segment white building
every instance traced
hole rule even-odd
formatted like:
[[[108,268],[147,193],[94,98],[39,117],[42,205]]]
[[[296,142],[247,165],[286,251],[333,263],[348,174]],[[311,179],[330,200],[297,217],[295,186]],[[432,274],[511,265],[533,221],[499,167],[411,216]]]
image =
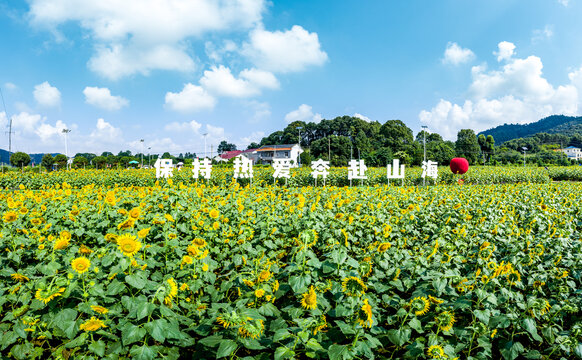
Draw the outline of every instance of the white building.
[[[271,164],[274,159],[289,159],[293,160],[294,165],[292,166],[297,167],[299,162],[299,156],[303,151],[299,144],[287,144],[283,145],[265,145],[255,151],[258,156],[257,161],[259,162]]]
[[[578,160],[582,159],[582,153],[581,149],[573,146],[569,146],[568,148],[562,149],[561,150],[567,155],[568,159],[573,160]]]

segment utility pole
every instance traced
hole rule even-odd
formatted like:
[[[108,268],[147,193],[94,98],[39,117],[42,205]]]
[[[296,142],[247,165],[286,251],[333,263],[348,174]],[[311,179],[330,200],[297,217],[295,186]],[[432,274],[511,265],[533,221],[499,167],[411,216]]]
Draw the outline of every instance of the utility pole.
[[[65,154],[67,158],[66,166],[68,170],[69,168],[69,164],[68,149],[67,138],[67,134],[71,132],[71,130],[69,129],[63,129],[62,132],[63,133],[65,134]]]
[[[331,134],[328,138],[328,159],[330,162],[331,165],[331,158],[330,153],[331,155],[330,148],[330,144]]]
[[[148,167],[151,167],[151,147],[148,147]]]
[[[300,148],[301,146],[301,132],[300,130],[304,127],[298,127],[295,129],[299,130],[298,140],[298,144]],[[300,155],[298,152],[298,167],[301,167],[301,164]]]
[[[206,141],[208,133],[205,133],[203,134],[205,142],[204,153],[204,158],[208,157],[207,156],[207,151],[206,153],[207,147],[206,148],[207,143],[207,139]]]
[[[11,151],[11,137],[13,133],[12,130],[12,117],[10,117],[9,120],[9,129],[8,133],[9,137],[9,151],[8,149],[9,154],[8,155],[10,159]],[[3,94],[0,87],[0,96],[2,100],[3,105],[6,118],[8,118],[8,114],[6,108],[5,102],[4,99]]]
[[[522,147],[522,148],[524,155],[524,166],[525,168],[526,160],[526,151],[528,150],[527,147]]]
[[[141,167],[143,170],[143,160],[144,144],[144,139],[142,139],[140,140],[141,144]]]
[[[426,163],[426,132],[427,126],[425,125],[426,126],[422,126],[423,132],[423,138],[424,156],[424,163]],[[425,186],[425,176],[423,179],[423,186]]]

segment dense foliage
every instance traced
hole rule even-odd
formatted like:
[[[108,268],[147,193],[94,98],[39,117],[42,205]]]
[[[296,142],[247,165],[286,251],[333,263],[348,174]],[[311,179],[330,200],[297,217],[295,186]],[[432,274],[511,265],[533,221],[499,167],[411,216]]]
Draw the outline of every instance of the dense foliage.
[[[243,187],[234,182],[227,187],[185,186],[172,181],[162,186],[134,187],[99,187],[91,184],[77,190],[64,183],[35,192],[26,188],[0,192],[0,248],[0,353],[19,359],[48,358],[219,358],[233,356],[250,359],[321,358],[500,359],[553,359],[582,357],[582,258],[581,185],[577,183],[460,186],[323,188]]]
[[[561,134],[567,136],[582,135],[582,117],[573,117],[561,115],[553,115],[529,124],[506,124],[481,132],[481,134],[488,135],[492,135],[495,139],[497,143],[501,143],[518,138],[530,137],[538,133]]]

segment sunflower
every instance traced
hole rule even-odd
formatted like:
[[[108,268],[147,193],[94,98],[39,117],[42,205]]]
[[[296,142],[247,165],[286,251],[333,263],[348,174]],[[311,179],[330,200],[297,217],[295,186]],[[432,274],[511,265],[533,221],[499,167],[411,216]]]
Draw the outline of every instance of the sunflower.
[[[269,280],[272,275],[270,271],[268,270],[264,270],[260,272],[258,276],[258,282],[264,282]]]
[[[26,276],[18,273],[14,273],[10,276],[15,280],[19,282],[23,282],[31,280]]]
[[[94,317],[90,317],[92,318],[88,320],[79,326],[79,329],[87,332],[91,331],[95,331],[101,328],[103,328],[107,327],[103,321]]]
[[[151,228],[146,228],[138,231],[138,238],[142,239],[146,237],[148,234]]]
[[[196,247],[201,248],[205,247],[207,244],[205,240],[201,238],[196,238],[192,241],[192,245]]]
[[[253,319],[247,316],[247,321],[240,326],[238,330],[238,334],[243,338],[249,338],[255,339],[259,338],[262,334],[264,330],[264,325],[263,320],[257,319]]]
[[[220,216],[220,212],[216,209],[212,209],[211,211],[210,209],[209,215],[211,218],[216,219]]]
[[[30,220],[31,224],[35,226],[37,226],[41,224],[42,224],[42,219],[38,218],[34,218]]]
[[[66,230],[62,230],[59,235],[60,239],[63,239],[68,241],[70,240],[72,236],[70,232]]]
[[[426,314],[430,308],[430,304],[429,300],[425,297],[415,297],[415,298],[411,300],[409,305],[411,309],[415,312],[415,315],[420,316]]]
[[[433,359],[442,359],[446,358],[444,354],[444,352],[443,348],[439,345],[433,345],[428,348],[427,353],[428,356]]]
[[[246,323],[246,317],[242,317],[237,313],[234,311],[229,314],[222,314],[218,316],[216,320],[223,328],[228,329],[229,327],[233,327],[240,326]]]
[[[89,260],[90,259],[88,259],[84,257],[80,257],[73,260],[72,259],[71,265],[74,271],[75,271],[80,274],[87,272],[91,264]]]
[[[342,284],[342,291],[346,293],[346,295],[351,296],[362,296],[367,289],[367,287],[362,280],[357,277],[351,276],[352,277],[347,277],[343,279]]]
[[[372,324],[373,324],[372,313],[372,308],[370,304],[368,303],[368,299],[364,299],[364,305],[362,306],[360,311],[358,315],[358,323],[363,327],[371,328]]]
[[[435,318],[436,323],[441,331],[448,331],[452,329],[453,325],[456,321],[454,315],[455,314],[448,311],[444,311],[436,317]]]
[[[220,223],[217,221],[215,221],[212,226],[214,230],[218,230],[220,227]]]
[[[135,220],[137,220],[141,214],[141,209],[138,207],[136,207],[129,211],[129,217]]]
[[[81,245],[80,250],[79,248],[79,253],[82,254],[91,254],[93,251],[84,245]]]
[[[108,313],[109,310],[106,308],[101,306],[95,305],[91,305],[91,309],[96,312],[100,314],[104,314]]]
[[[8,223],[11,222],[15,221],[18,217],[18,215],[16,212],[12,211],[7,211],[9,212],[4,213],[3,218],[4,222]]]
[[[61,237],[53,243],[53,250],[62,250],[69,246],[69,240],[64,239]]]
[[[173,298],[177,296],[178,294],[178,287],[174,279],[170,277],[167,281],[167,282],[169,286],[169,290],[165,298],[164,297],[164,302],[168,305],[172,303]]]
[[[183,256],[182,260],[182,264],[192,264],[193,262],[193,261],[192,257],[191,257],[187,255]]]
[[[317,308],[317,294],[313,286],[311,286],[309,290],[306,293],[302,294],[301,305],[306,309],[313,309]]]
[[[377,251],[380,253],[382,253],[386,251],[392,246],[390,242],[384,242],[379,245]]]
[[[256,289],[254,293],[257,298],[260,298],[265,295],[265,290],[261,289]]]
[[[135,219],[131,218],[125,219],[122,223],[118,224],[117,229],[120,230],[126,230],[132,228],[135,224]]]
[[[322,315],[320,321],[318,321],[312,331],[313,335],[315,335],[319,332],[323,331],[323,329],[328,328],[327,323],[325,315]]]
[[[141,246],[141,242],[137,241],[135,236],[129,234],[125,234],[117,237],[117,243],[121,252],[128,257],[132,257],[140,250]]]
[[[59,296],[62,296],[62,293],[64,293],[66,289],[64,288],[60,288],[54,292],[51,291],[47,289],[42,290],[40,289],[37,290],[35,296],[36,299],[45,303],[46,304],[52,300],[53,299]]]

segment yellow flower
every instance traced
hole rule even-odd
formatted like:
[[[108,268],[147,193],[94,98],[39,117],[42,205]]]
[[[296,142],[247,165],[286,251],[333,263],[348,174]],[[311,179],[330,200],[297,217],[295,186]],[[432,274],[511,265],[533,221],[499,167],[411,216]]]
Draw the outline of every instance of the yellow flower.
[[[317,294],[313,286],[310,286],[310,288],[306,293],[302,294],[301,305],[306,309],[313,309],[317,308]]]
[[[143,239],[147,236],[151,228],[146,228],[138,231],[138,238]]]
[[[141,214],[141,209],[138,207],[134,207],[129,213],[129,215],[132,219],[137,220]]]
[[[251,337],[249,338],[255,339],[259,338],[262,334],[264,330],[264,324],[262,320],[258,319],[247,318],[247,321],[240,326],[238,330],[239,336],[246,338]]]
[[[415,315],[420,316],[426,314],[430,308],[430,304],[429,300],[425,297],[417,297],[413,299],[412,299],[410,303],[411,310],[415,311]]]
[[[4,222],[8,223],[11,222],[15,221],[18,217],[18,215],[16,212],[12,211],[7,211],[9,212],[4,213],[3,218]]]
[[[169,289],[168,293],[164,299],[164,301],[167,305],[171,304],[173,298],[177,296],[178,292],[178,287],[174,279],[170,277],[167,281],[168,285],[169,285]]]
[[[444,311],[436,317],[435,316],[435,320],[440,330],[444,331],[448,331],[452,329],[453,325],[456,321],[454,315],[455,314],[448,311]]]
[[[23,282],[31,280],[26,276],[18,273],[14,273],[10,276],[15,280],[19,282]]]
[[[95,305],[91,305],[91,309],[96,312],[100,314],[104,314],[108,313],[109,310],[106,308],[101,306]]]
[[[428,348],[427,353],[428,356],[433,359],[444,359],[447,357],[445,357],[443,348],[439,345],[433,345]]]
[[[358,323],[363,327],[371,328],[372,324],[373,324],[372,313],[372,308],[370,304],[368,303],[368,299],[364,299],[364,304],[361,308],[361,310],[358,316]]]
[[[141,243],[135,239],[137,238],[129,234],[124,234],[117,237],[117,243],[121,252],[128,257],[132,257],[139,251],[141,247]]]
[[[187,255],[182,258],[182,264],[192,264],[193,262],[193,261],[192,257],[191,257]]]
[[[207,263],[204,263],[202,267],[202,269],[204,272],[208,271],[209,267]]]
[[[196,238],[192,241],[192,245],[197,247],[202,248],[206,246],[207,244],[205,240],[200,238]]]
[[[107,327],[103,321],[94,317],[90,317],[92,318],[88,320],[79,326],[79,329],[82,330],[87,331],[85,332],[100,330],[98,329]]]
[[[165,214],[164,217],[165,217],[167,221],[172,222],[174,222],[175,221],[173,217],[169,214]]]
[[[261,289],[256,289],[254,293],[257,298],[261,298],[265,294],[265,290]]]
[[[258,276],[258,282],[264,282],[269,280],[271,276],[271,272],[268,270],[264,270],[260,272]]]
[[[342,291],[346,293],[346,295],[351,296],[360,296],[364,294],[367,289],[367,287],[362,280],[356,277],[352,276],[351,277],[347,277],[343,279],[342,284]]]
[[[209,215],[211,218],[216,219],[220,216],[220,214],[218,210],[216,209],[212,209],[211,211],[210,209]]]
[[[391,247],[391,243],[389,242],[384,242],[379,245],[377,251],[381,253],[385,252],[386,251]]]
[[[189,290],[189,286],[185,283],[182,283],[180,287],[181,292],[182,291],[187,290]]]
[[[73,260],[72,259],[71,265],[73,269],[73,270],[80,274],[87,272],[89,268],[91,263],[90,263],[89,259],[88,259],[84,257],[80,257]]]
[[[79,253],[82,254],[91,254],[93,251],[84,245],[81,245],[80,250],[79,248]]]
[[[118,225],[117,228],[119,230],[126,230],[132,228],[135,224],[135,220],[131,218],[128,218]]]
[[[69,240],[65,239],[61,237],[62,238],[60,238],[54,242],[53,247],[54,250],[61,250],[66,248],[69,244]]]
[[[212,226],[214,230],[218,230],[220,227],[220,223],[216,221],[215,221]]]
[[[44,289],[46,290],[41,290],[39,289],[36,291],[35,298],[40,301],[44,302],[45,304],[49,302],[53,299],[59,296],[62,296],[62,293],[64,293],[66,289],[64,288],[60,288],[54,292]]]
[[[490,337],[493,338],[494,338],[498,331],[497,329],[494,329],[492,332]]]

